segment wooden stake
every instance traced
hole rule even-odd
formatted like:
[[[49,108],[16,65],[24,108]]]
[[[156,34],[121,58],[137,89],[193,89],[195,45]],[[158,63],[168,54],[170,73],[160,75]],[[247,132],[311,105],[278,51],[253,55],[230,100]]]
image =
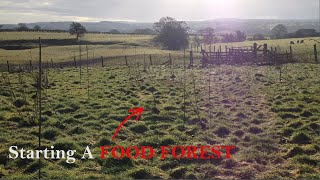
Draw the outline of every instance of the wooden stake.
[[[127,66],[128,66],[127,56],[125,56],[126,67]]]
[[[7,61],[7,70],[9,74],[10,72],[10,68],[9,61]]]
[[[151,53],[149,56],[150,64],[153,65]]]
[[[101,57],[101,61],[102,65],[101,63],[102,67],[104,67],[104,60],[102,55]]]
[[[318,63],[317,49],[316,44],[314,44],[314,52],[315,58],[315,62]]]
[[[39,65],[38,63],[39,68],[38,85],[37,91],[38,95],[38,103],[39,107],[38,118],[39,128],[38,137],[39,135],[38,144],[38,148],[40,151],[41,147],[41,133],[42,119],[41,114],[42,106],[41,95],[41,91],[42,85],[41,87],[42,79],[42,61],[41,44],[41,39],[39,36]],[[41,179],[41,158],[39,158],[39,167],[38,178]]]

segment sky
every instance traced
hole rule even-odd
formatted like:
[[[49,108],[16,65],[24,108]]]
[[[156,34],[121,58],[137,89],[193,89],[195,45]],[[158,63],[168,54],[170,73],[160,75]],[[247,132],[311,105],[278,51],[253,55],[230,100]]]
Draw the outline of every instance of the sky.
[[[39,22],[60,21],[99,22],[97,21],[124,21],[147,22],[154,22],[165,16],[170,16],[180,20],[190,21],[191,20],[204,20],[220,18],[258,19],[319,19],[320,0],[0,0],[0,24],[9,24]]]

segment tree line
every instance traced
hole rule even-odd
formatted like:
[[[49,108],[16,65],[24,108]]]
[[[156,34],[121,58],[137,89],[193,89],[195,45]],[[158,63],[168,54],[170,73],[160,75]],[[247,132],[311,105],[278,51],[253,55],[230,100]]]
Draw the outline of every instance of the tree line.
[[[200,29],[194,36],[192,40],[189,37],[189,28],[186,22],[177,20],[171,17],[163,17],[157,22],[153,24],[153,29],[136,29],[134,34],[151,34],[155,35],[153,42],[157,45],[161,46],[165,49],[174,50],[180,50],[188,47],[190,39],[196,46],[200,46],[202,44],[212,44],[222,42],[222,43],[237,42],[242,42],[248,40],[263,40],[267,38],[262,34],[255,34],[252,38],[248,39],[246,33],[239,30],[232,32],[217,35],[212,27],[208,27]],[[270,38],[273,39],[290,38],[299,37],[297,38],[306,37],[319,36],[320,34],[313,29],[301,29],[293,33],[288,33],[287,28],[283,24],[279,24],[272,28]],[[88,32],[84,26],[77,22],[71,23],[68,31],[71,35],[75,35],[76,40],[84,36]],[[27,25],[23,23],[19,23],[16,29],[18,31],[40,31],[42,30],[40,26],[36,24],[31,30]],[[117,34],[121,33],[118,29],[113,29],[108,33]],[[0,27],[1,30],[1,24]]]

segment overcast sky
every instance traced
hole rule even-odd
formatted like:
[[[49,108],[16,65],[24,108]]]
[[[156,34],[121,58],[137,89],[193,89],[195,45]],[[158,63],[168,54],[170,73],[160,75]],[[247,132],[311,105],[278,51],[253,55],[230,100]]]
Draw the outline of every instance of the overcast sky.
[[[141,22],[154,22],[164,16],[170,16],[180,20],[205,20],[219,18],[266,19],[319,19],[319,0],[0,0],[0,24],[8,23],[31,22],[66,21],[107,21],[111,20],[115,21],[126,20]]]

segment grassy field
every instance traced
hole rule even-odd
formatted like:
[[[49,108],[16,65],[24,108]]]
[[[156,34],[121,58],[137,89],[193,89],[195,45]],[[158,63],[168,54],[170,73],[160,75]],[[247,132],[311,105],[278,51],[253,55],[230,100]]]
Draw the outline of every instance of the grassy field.
[[[102,56],[107,58],[117,56],[119,57],[140,55],[147,54],[154,54],[166,56],[171,53],[173,57],[181,56],[182,52],[180,51],[171,51],[163,50],[151,43],[153,37],[149,35],[101,34],[88,34],[80,40],[89,43],[88,50],[90,59],[100,58]],[[0,32],[1,47],[7,45],[8,41],[17,41],[13,44],[20,46],[31,46],[31,49],[17,50],[10,50],[0,49],[0,65],[5,66],[7,61],[11,64],[29,64],[29,60],[36,62],[38,58],[37,40],[39,36],[44,40],[73,40],[75,36],[71,36],[67,33],[55,33],[33,32]],[[314,62],[314,55],[313,44],[320,44],[315,41],[320,42],[320,38],[313,38],[286,39],[280,40],[272,40],[256,41],[256,43],[260,45],[267,43],[269,47],[277,47],[278,52],[282,52],[289,51],[290,41],[304,40],[304,44],[298,44],[292,45],[292,48],[294,57],[297,61],[310,62]],[[65,44],[62,42],[58,45],[43,44],[42,53],[42,57],[44,61],[53,59],[54,63],[65,62],[72,62],[75,56],[77,61],[80,59],[79,52],[79,47],[76,42]],[[245,41],[247,42],[235,43],[223,43],[215,44],[216,48],[222,45],[222,51],[224,51],[226,46],[230,47],[249,46],[253,45],[254,41]],[[82,59],[84,59],[87,55],[85,46],[83,44],[82,49]],[[200,53],[195,52],[194,55],[200,59]],[[209,51],[209,46],[202,46],[208,51]],[[318,46],[318,54],[320,54],[320,46]],[[21,40],[25,40],[26,42],[21,43]],[[192,41],[191,44],[195,44]]]
[[[52,145],[62,150],[77,149],[77,163],[68,165],[64,160],[43,160],[42,177],[50,179],[72,178],[131,179],[161,178],[188,179],[205,178],[237,179],[314,178],[320,178],[320,96],[320,64],[302,63],[287,64],[279,66],[255,66],[225,65],[200,68],[200,53],[195,52],[196,66],[192,69],[184,69],[183,65],[186,60],[188,66],[188,53],[183,59],[183,52],[162,50],[150,43],[152,36],[96,34],[89,34],[81,40],[88,43],[89,59],[94,59],[104,55],[106,59],[103,69],[100,64],[85,66],[81,69],[72,67],[45,69],[43,74],[42,147],[48,147]],[[29,149],[36,149],[38,145],[37,93],[36,88],[38,75],[36,71],[26,72],[0,72],[0,178],[38,178],[38,160],[8,159],[8,148],[13,145]],[[157,155],[152,160],[128,159],[116,160],[109,156],[103,160],[99,159],[100,145],[142,146],[147,145],[157,148],[161,145],[233,145],[237,147],[232,153],[231,159],[222,158],[208,160],[166,159],[161,161]],[[60,40],[64,43],[73,43],[72,37],[65,33],[30,33],[0,32],[0,42],[25,42],[21,46],[34,46],[26,42],[35,42],[39,36],[51,43]],[[48,45],[44,44],[42,54],[45,65],[52,58],[54,62],[72,62],[74,56],[79,60],[79,45]],[[26,64],[31,60],[35,63],[38,59],[38,48],[22,50],[8,50],[0,49],[0,64],[5,65],[7,60],[12,64]],[[314,62],[313,46],[320,38],[303,38],[305,43],[292,45],[293,55],[296,61]],[[134,107],[145,107],[139,122],[130,119],[119,132],[115,142],[111,141],[114,130],[128,114],[127,110]],[[269,47],[274,47],[283,52],[289,49],[289,42],[303,39],[259,40],[257,44],[267,43]],[[80,155],[86,146],[90,146],[96,158],[92,160],[80,160]],[[221,45],[223,51],[225,46],[252,46],[253,40],[239,43],[215,44],[216,48]],[[173,67],[159,65],[169,60],[169,52],[173,59]],[[148,54],[152,54],[153,65],[143,66],[144,61],[149,61]],[[82,60],[87,58],[86,46],[82,44]],[[128,56],[129,66],[125,66],[124,55]]]
[[[180,66],[176,66],[172,69],[162,66],[135,67],[113,66],[105,68],[89,68],[89,75],[84,69],[81,82],[78,68],[52,69],[45,73],[47,78],[43,92],[43,146],[53,145],[58,148],[83,150],[88,144],[92,148],[95,155],[99,158],[99,145],[114,144],[109,140],[114,130],[127,115],[127,109],[134,107],[145,107],[139,122],[128,121],[118,134],[115,143],[122,146],[139,145],[149,145],[156,148],[160,145],[234,145],[238,148],[232,152],[232,159],[195,160],[175,159],[160,160],[158,157],[151,160],[136,160],[124,159],[119,161],[109,157],[103,160],[96,158],[92,160],[79,160],[74,164],[67,164],[64,160],[43,162],[42,177],[47,178],[140,178],[221,178],[225,179],[236,178],[320,178],[319,164],[320,160],[319,146],[320,88],[319,65],[305,64],[289,64],[282,67],[282,78],[279,80],[279,69],[275,67],[231,66],[218,66],[201,69],[185,70]],[[11,178],[37,178],[38,161],[22,160],[8,160],[8,147],[12,145],[33,149],[37,148],[38,121],[34,118],[35,98],[35,73],[1,73],[0,103],[1,136],[0,155],[0,177]]]

